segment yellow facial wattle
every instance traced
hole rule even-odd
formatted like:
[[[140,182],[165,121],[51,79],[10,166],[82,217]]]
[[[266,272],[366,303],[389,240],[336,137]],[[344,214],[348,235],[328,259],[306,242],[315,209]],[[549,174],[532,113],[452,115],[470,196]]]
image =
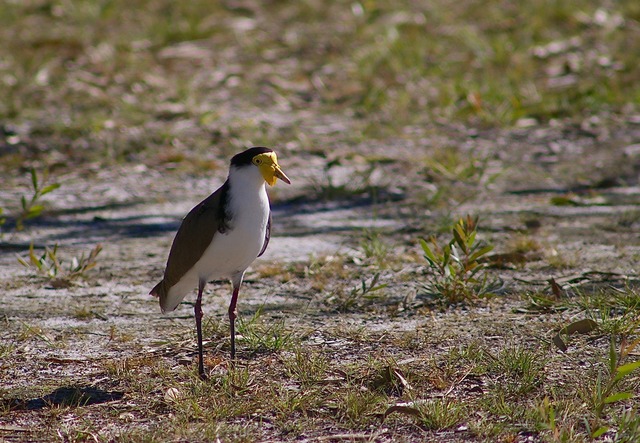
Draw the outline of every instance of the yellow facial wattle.
[[[289,184],[291,183],[289,179],[281,169],[277,162],[277,155],[273,152],[264,153],[256,155],[252,160],[253,164],[257,166],[263,177],[270,186],[274,186],[278,178]]]

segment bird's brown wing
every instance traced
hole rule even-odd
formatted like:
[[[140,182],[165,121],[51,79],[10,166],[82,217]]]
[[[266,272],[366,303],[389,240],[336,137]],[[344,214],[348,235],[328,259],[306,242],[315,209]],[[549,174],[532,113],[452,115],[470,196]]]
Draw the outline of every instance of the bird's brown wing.
[[[177,283],[196,263],[200,259],[215,235],[228,229],[226,215],[223,208],[227,196],[228,182],[192,209],[182,221],[172,245],[166,267],[163,280],[150,292],[154,295],[159,296],[162,302],[170,288]]]
[[[257,257],[260,257],[266,250],[270,239],[271,227],[271,212],[270,210],[268,220],[265,233],[265,237],[263,245],[261,250]]]

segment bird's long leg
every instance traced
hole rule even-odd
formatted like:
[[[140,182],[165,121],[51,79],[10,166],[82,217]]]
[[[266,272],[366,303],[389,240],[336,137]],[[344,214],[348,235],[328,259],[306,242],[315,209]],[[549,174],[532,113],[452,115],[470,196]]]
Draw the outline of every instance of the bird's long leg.
[[[198,371],[200,378],[204,380],[206,379],[206,375],[204,371],[203,356],[202,331],[202,319],[203,315],[202,308],[202,294],[207,281],[203,280],[199,280],[198,290],[198,294],[194,309],[194,314],[196,322],[197,335],[198,349]]]
[[[231,359],[234,360],[235,358],[235,320],[237,316],[236,307],[239,291],[240,283],[236,284],[234,282],[233,287],[233,291],[232,298],[230,303],[228,312],[230,324],[231,346]]]

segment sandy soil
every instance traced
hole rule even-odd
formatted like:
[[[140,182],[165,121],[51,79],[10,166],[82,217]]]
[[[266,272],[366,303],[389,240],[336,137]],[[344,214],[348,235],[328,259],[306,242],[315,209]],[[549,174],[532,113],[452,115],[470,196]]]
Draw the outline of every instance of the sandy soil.
[[[410,137],[397,142],[358,145],[332,152],[330,157],[340,159],[340,165],[327,170],[325,157],[288,149],[279,152],[281,164],[294,183],[289,187],[282,184],[271,190],[273,206],[273,236],[267,252],[248,272],[239,306],[241,315],[249,317],[261,306],[272,318],[284,319],[287,325],[312,331],[307,340],[319,339],[325,329],[344,324],[376,331],[409,331],[424,327],[440,332],[467,324],[467,334],[485,335],[485,321],[498,318],[505,328],[518,328],[523,316],[512,311],[521,293],[548,289],[547,280],[552,277],[569,289],[573,283],[583,288],[634,283],[640,254],[640,185],[640,126],[629,123],[612,129],[598,128],[589,131],[571,126],[467,133],[446,127],[437,140]],[[184,303],[173,313],[161,315],[156,300],[146,294],[160,276],[172,238],[184,213],[224,181],[226,159],[220,158],[220,167],[209,175],[188,175],[134,164],[67,172],[54,178],[63,186],[46,197],[50,210],[42,217],[28,222],[26,231],[5,230],[0,245],[0,340],[12,349],[0,362],[1,389],[22,400],[35,399],[73,384],[105,385],[104,362],[144,354],[165,354],[173,362],[193,361],[192,304]],[[496,245],[495,253],[512,253],[517,236],[526,236],[540,246],[522,262],[491,271],[505,281],[505,296],[470,311],[453,309],[427,316],[421,298],[421,282],[412,277],[425,271],[425,262],[421,260],[418,239],[436,233],[449,208],[454,208],[450,215],[480,214],[480,237]],[[365,227],[380,231],[395,257],[409,256],[406,265],[382,271],[382,282],[386,283],[384,307],[409,304],[400,315],[373,307],[349,313],[328,312],[325,293],[313,289],[313,276],[284,279],[268,276],[265,269],[307,264],[328,256],[362,258],[360,243]],[[16,255],[25,256],[32,240],[37,250],[57,243],[62,259],[86,253],[98,243],[103,245],[96,268],[67,287],[53,287],[51,282],[17,263]],[[461,152],[483,159],[484,170],[476,181],[451,180],[451,192],[464,197],[455,205],[430,204],[429,198],[443,182],[430,182],[423,163],[439,146],[458,145]],[[204,315],[224,321],[230,291],[226,282],[207,285]],[[0,191],[0,201],[14,204],[28,187],[28,176],[10,177]],[[9,421],[3,419],[3,437],[20,440],[27,417],[18,411]],[[385,158],[375,166],[364,189],[353,189],[354,178],[369,168],[366,158]],[[227,344],[209,343],[208,352],[225,354]],[[342,190],[331,195],[326,188],[330,176],[333,188]],[[18,430],[6,428],[14,418]]]

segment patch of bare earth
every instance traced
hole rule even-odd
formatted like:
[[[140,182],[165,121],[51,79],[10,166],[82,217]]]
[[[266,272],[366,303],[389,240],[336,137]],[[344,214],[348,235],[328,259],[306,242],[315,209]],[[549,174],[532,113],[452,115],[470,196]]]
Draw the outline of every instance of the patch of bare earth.
[[[637,330],[613,331],[608,320],[622,316],[638,317],[634,308],[594,312],[580,301],[602,291],[625,292],[636,298],[640,189],[638,182],[640,127],[628,123],[605,133],[566,126],[469,133],[442,127],[434,138],[418,134],[404,139],[342,147],[331,154],[336,164],[327,168],[325,157],[291,149],[279,149],[280,161],[294,185],[272,189],[274,227],[268,251],[249,271],[241,293],[239,358],[235,366],[230,362],[226,311],[229,295],[228,283],[209,284],[205,299],[207,383],[196,379],[192,296],[174,312],[163,315],[148,292],[160,276],[173,235],[183,214],[224,180],[224,166],[207,175],[176,174],[142,165],[69,172],[55,178],[64,186],[47,197],[51,209],[20,232],[6,231],[0,244],[0,399],[0,437],[7,441],[111,441],[215,440],[230,441],[544,441],[561,431],[585,436],[585,423],[608,423],[610,436],[621,430],[588,407],[597,371],[605,369],[610,337],[633,340]],[[505,282],[495,297],[449,308],[426,297],[424,287],[430,276],[417,239],[435,235],[444,241],[451,233],[441,228],[465,213],[480,215],[479,237],[495,246],[496,261],[488,274]],[[57,243],[62,261],[86,253],[97,244],[103,245],[96,267],[64,288],[18,264],[16,254],[25,258],[31,241],[37,251]],[[573,338],[566,354],[552,344],[552,336],[571,321],[591,316],[605,328]],[[2,201],[15,201],[27,182],[18,178],[0,192]],[[509,369],[507,354],[532,358],[530,380],[522,365]],[[454,145],[460,157],[449,167],[439,154]],[[369,294],[358,292],[376,276],[384,287]],[[555,425],[544,412],[545,398],[556,409]],[[637,376],[624,385],[624,390],[638,390]],[[620,408],[636,409],[638,400],[629,398]],[[565,397],[583,398],[573,410]],[[457,168],[477,167],[475,174],[464,175]],[[553,300],[542,307],[537,296]]]

